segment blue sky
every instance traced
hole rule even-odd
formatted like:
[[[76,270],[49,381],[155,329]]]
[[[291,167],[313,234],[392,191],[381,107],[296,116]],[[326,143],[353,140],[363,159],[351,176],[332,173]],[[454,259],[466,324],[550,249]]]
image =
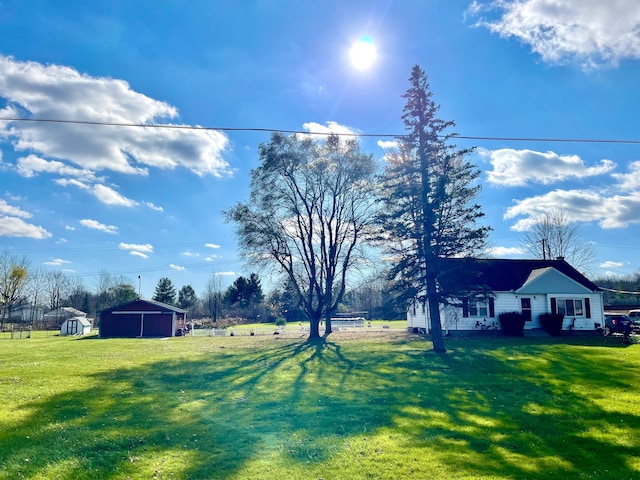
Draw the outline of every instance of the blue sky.
[[[76,120],[103,123],[358,132],[368,134],[401,134],[403,99],[412,65],[419,64],[427,73],[443,119],[455,121],[457,134],[476,137],[611,140],[639,140],[640,4],[624,0],[412,1],[152,1],[0,1],[0,118]],[[168,276],[178,288],[189,283],[200,293],[211,274],[221,274],[227,282],[251,272],[239,259],[232,226],[225,224],[220,211],[248,197],[249,171],[258,165],[257,147],[270,136],[263,132],[156,128],[0,121],[0,250],[26,255],[34,266],[78,275],[91,290],[100,270],[124,276],[137,286],[140,274],[143,296],[151,296],[159,278]],[[481,203],[492,231],[490,242],[495,257],[526,258],[520,242],[533,216],[560,207],[582,225],[584,241],[593,242],[597,258],[593,274],[626,275],[640,270],[640,145],[632,143],[546,142],[527,140],[459,140],[460,147],[477,146],[473,159],[482,171]],[[348,57],[352,43],[367,35],[377,50],[377,59],[368,69],[356,69]],[[390,137],[363,137],[363,149],[382,159],[382,145]]]

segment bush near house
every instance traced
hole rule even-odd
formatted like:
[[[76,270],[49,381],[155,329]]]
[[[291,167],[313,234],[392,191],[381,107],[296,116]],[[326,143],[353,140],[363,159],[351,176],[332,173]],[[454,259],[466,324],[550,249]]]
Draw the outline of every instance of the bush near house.
[[[564,318],[562,314],[556,313],[544,313],[540,314],[539,318],[542,329],[550,335],[555,336],[560,336],[562,332],[562,326]]]
[[[525,322],[527,318],[520,312],[514,311],[512,312],[503,312],[499,314],[499,319],[501,326],[503,334],[507,336],[523,336]]]

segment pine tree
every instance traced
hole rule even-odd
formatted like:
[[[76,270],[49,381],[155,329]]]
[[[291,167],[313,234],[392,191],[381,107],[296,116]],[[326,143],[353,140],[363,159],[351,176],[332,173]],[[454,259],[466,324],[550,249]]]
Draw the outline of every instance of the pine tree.
[[[159,280],[154,292],[153,300],[157,301],[171,305],[175,305],[176,294],[176,290],[169,278],[164,277]]]
[[[194,306],[197,302],[197,297],[195,292],[193,288],[189,285],[184,285],[180,290],[178,294],[178,305],[183,309],[188,310]]]
[[[439,310],[440,301],[453,292],[443,292],[438,286],[438,278],[445,273],[440,264],[440,259],[469,255],[483,246],[489,229],[485,227],[478,227],[476,222],[483,216],[479,205],[472,203],[480,187],[475,183],[480,172],[465,159],[470,149],[461,149],[449,143],[453,134],[447,132],[456,124],[452,121],[443,121],[436,116],[439,108],[433,100],[426,74],[417,64],[413,69],[409,80],[411,86],[403,96],[406,101],[402,119],[408,134],[398,139],[398,148],[387,156],[388,161],[382,178],[383,206],[380,223],[387,249],[397,260],[391,271],[391,278],[407,300],[415,300],[428,303],[433,345],[435,352],[446,352],[442,334]]]

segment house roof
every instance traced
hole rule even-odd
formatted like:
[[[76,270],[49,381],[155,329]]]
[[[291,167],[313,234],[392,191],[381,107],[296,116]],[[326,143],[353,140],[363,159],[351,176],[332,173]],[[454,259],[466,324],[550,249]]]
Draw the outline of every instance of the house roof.
[[[444,287],[450,286],[454,291],[459,290],[453,282],[457,282],[471,286],[487,288],[492,291],[513,291],[517,290],[527,283],[531,282],[552,268],[556,270],[591,291],[601,291],[597,286],[563,259],[550,260],[528,259],[486,259],[464,258],[454,258],[450,259],[441,259],[442,265],[446,273],[440,280]]]
[[[50,311],[44,314],[45,317],[55,317],[63,315],[76,316],[82,316],[86,317],[86,312],[81,311],[72,307],[60,307]]]
[[[165,311],[171,311],[179,313],[185,313],[188,311],[178,307],[160,302],[152,300],[146,299],[137,299],[135,300],[118,305],[102,310],[102,312],[117,310],[126,310],[129,306],[133,307],[142,303],[155,306]]]

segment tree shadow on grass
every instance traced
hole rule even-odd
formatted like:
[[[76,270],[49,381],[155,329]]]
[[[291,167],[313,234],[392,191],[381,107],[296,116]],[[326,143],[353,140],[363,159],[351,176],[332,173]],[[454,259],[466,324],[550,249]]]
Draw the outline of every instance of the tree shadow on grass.
[[[305,478],[324,471],[326,478],[340,478],[341,462],[361,463],[361,478],[424,478],[426,464],[392,465],[395,453],[379,446],[384,431],[396,437],[394,448],[436,462],[463,477],[530,478],[576,477],[631,478],[639,474],[630,461],[638,451],[637,437],[620,442],[619,434],[640,429],[638,416],[605,409],[584,390],[590,388],[634,389],[639,375],[622,364],[614,374],[609,366],[595,362],[586,350],[563,355],[534,344],[521,349],[517,341],[487,345],[480,342],[455,342],[446,356],[424,355],[424,342],[411,341],[385,342],[372,347],[353,342],[320,340],[261,343],[257,348],[210,348],[199,355],[166,359],[130,368],[119,368],[89,375],[84,388],[34,399],[20,405],[13,425],[4,425],[0,434],[0,478],[227,478],[246,473],[259,458],[290,469],[291,478]],[[254,476],[271,478],[266,467]],[[367,439],[354,456],[349,449]]]

